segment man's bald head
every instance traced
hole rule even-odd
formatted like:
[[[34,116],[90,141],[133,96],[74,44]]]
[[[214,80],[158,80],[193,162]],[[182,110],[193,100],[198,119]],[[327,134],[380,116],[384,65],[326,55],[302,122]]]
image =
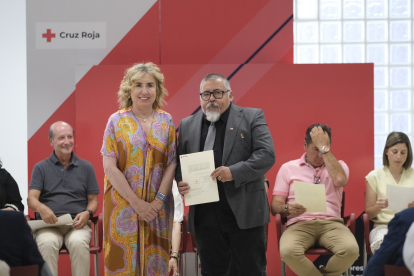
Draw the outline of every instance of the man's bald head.
[[[58,121],[54,123],[50,126],[49,131],[49,139],[53,139],[54,135],[54,132],[55,128],[60,126],[65,125],[69,126],[72,130],[72,134],[74,134],[74,132],[73,127],[69,124],[63,121]]]

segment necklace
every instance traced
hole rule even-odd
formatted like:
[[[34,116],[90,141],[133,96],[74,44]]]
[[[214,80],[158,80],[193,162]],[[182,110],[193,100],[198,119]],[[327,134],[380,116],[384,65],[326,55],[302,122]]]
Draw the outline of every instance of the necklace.
[[[131,109],[134,115],[135,116],[141,118],[144,122],[145,123],[148,118],[152,116],[153,112],[153,110],[150,115],[145,118],[137,115],[133,110],[134,109]]]

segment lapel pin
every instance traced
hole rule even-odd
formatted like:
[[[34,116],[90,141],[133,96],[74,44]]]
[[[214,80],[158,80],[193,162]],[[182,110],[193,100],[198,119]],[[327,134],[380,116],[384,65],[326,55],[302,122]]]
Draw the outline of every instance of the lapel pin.
[[[242,139],[244,139],[244,135],[241,133],[240,135]]]
[[[233,130],[233,128],[230,128],[230,130]]]

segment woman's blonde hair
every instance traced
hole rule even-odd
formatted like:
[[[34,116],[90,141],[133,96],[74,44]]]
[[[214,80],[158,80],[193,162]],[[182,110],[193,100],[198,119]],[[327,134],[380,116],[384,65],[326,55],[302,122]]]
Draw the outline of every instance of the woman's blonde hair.
[[[151,75],[155,78],[156,84],[156,98],[153,104],[153,109],[157,109],[166,103],[163,98],[168,95],[168,91],[164,88],[164,77],[160,70],[158,66],[151,62],[146,63],[141,63],[135,64],[131,67],[126,70],[123,80],[121,82],[120,88],[118,92],[118,100],[120,108],[127,108],[132,106],[131,91],[135,84],[143,75],[147,73]]]

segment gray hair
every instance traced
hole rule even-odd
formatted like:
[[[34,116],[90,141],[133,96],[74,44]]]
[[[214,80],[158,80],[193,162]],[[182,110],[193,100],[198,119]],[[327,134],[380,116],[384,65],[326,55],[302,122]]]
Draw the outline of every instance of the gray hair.
[[[231,91],[230,83],[229,82],[225,77],[220,74],[216,73],[213,73],[209,74],[205,77],[203,79],[200,84],[200,93],[202,93],[203,86],[203,82],[206,82],[215,79],[221,79],[223,82],[226,89]]]

